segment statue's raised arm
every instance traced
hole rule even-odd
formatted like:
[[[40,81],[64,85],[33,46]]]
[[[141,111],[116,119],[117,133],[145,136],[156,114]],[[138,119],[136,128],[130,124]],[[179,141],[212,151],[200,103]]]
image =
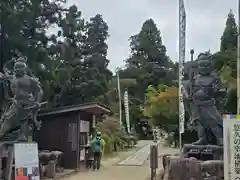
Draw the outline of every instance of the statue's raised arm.
[[[10,81],[14,78],[13,77],[12,75],[4,75],[4,74],[0,72],[0,82],[8,80],[9,81]]]
[[[0,82],[5,81],[12,81],[14,77],[13,71],[11,74],[11,70],[9,70],[7,66],[11,63],[15,63],[17,61],[14,57],[12,60],[8,61],[3,64],[3,72],[4,73],[0,72]],[[21,59],[23,62],[24,57],[23,59],[22,57],[18,59],[19,60]]]

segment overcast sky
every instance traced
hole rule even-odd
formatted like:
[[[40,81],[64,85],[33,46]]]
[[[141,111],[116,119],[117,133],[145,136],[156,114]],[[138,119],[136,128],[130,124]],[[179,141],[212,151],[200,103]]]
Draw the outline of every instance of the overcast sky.
[[[129,55],[129,45],[128,38],[140,31],[141,26],[146,19],[151,18],[154,20],[160,30],[164,45],[167,47],[167,53],[173,61],[178,61],[178,0],[121,0],[117,1],[111,0],[68,0],[68,4],[76,4],[83,14],[84,18],[88,19],[98,13],[103,15],[103,19],[108,23],[110,36],[108,42],[109,49],[108,50],[108,57],[110,61],[109,68],[114,71],[115,68],[124,65],[124,61]],[[219,50],[220,40],[224,27],[227,14],[231,8],[236,16],[237,12],[237,0],[185,0],[185,8],[187,17],[186,50],[187,61],[189,58],[189,52],[192,47],[196,53],[211,49],[211,53]]]

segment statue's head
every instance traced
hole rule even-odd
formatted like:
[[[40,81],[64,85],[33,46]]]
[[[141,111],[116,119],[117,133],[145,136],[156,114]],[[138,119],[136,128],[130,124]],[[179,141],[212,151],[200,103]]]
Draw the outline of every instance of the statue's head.
[[[198,68],[199,74],[206,75],[210,73],[211,73],[211,57],[209,52],[205,53],[200,53],[198,56],[197,60],[198,64]]]
[[[14,64],[14,70],[15,76],[20,77],[26,74],[27,70],[26,59],[22,57],[21,57],[17,59]]]

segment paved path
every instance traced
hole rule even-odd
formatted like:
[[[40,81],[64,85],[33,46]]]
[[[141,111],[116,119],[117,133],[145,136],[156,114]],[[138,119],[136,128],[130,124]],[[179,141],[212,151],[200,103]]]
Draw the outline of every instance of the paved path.
[[[113,165],[117,165],[122,162],[122,161],[128,159],[132,159],[129,157],[133,157],[136,155],[134,154],[139,154],[138,152],[143,150],[144,149],[146,148],[144,147],[149,147],[149,144],[153,143],[150,141],[142,140],[143,141],[139,141],[137,145],[135,145],[135,148],[128,150],[130,151],[124,152],[120,152],[120,154],[112,158],[107,159],[102,161],[102,165],[105,167],[106,166]],[[146,157],[145,161],[147,159]]]
[[[125,166],[142,166],[144,163],[148,158],[149,157],[149,153],[150,145],[147,145],[147,146],[143,148],[137,152],[127,158],[119,163],[118,164],[118,165]]]
[[[149,178],[150,177],[149,158],[148,160],[149,152],[149,145],[153,142],[149,141],[140,141],[137,146],[138,149],[142,149],[140,151],[136,151],[136,149],[131,150],[128,152],[123,152],[118,155],[118,157],[112,158],[108,160],[103,160],[103,167],[99,170],[101,171],[94,171],[90,170],[85,172],[80,172],[75,175],[69,177],[65,177],[64,180],[145,180]],[[165,148],[160,144],[159,148],[159,152],[165,153],[170,153],[171,149],[172,148],[167,148],[167,152],[165,150],[161,150]],[[118,165],[119,161],[123,160],[121,159],[125,159],[121,162],[124,162],[126,164],[135,163],[135,165],[129,166],[124,165],[122,166]],[[139,156],[143,156],[141,158],[137,157],[136,155],[137,153]],[[142,165],[138,165],[143,162],[141,161],[144,161]],[[147,152],[147,148],[148,146],[148,150]],[[148,154],[148,156],[145,155]]]
[[[150,145],[154,143],[150,142],[148,143],[150,144],[148,144],[144,147],[132,155],[128,157],[122,161],[118,163],[118,165],[125,166],[142,166],[146,160],[147,160],[150,154]]]

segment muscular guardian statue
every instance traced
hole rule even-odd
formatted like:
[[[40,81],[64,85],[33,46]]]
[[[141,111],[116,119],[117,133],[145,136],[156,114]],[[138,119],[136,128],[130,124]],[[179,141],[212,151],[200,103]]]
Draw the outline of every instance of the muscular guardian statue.
[[[210,143],[210,134],[214,136],[216,145],[223,145],[223,123],[222,118],[219,112],[216,107],[216,98],[223,95],[225,91],[221,87],[221,82],[219,77],[217,73],[214,73],[211,69],[211,63],[209,53],[201,53],[198,57],[197,64],[198,62],[198,73],[188,82],[184,93],[185,99],[189,104],[191,116],[189,121],[190,127],[194,127],[198,134],[198,140],[192,144],[199,145],[205,145]]]
[[[0,81],[10,81],[12,91],[14,95],[11,105],[5,111],[2,115],[0,121],[0,141],[8,134],[20,127],[19,135],[17,141],[27,141],[29,130],[29,120],[32,120],[35,125],[39,126],[39,122],[36,119],[36,114],[40,107],[42,99],[43,93],[40,83],[37,78],[27,75],[27,69],[26,60],[23,58],[18,58],[14,63],[14,71],[12,76],[7,73],[0,73]]]

